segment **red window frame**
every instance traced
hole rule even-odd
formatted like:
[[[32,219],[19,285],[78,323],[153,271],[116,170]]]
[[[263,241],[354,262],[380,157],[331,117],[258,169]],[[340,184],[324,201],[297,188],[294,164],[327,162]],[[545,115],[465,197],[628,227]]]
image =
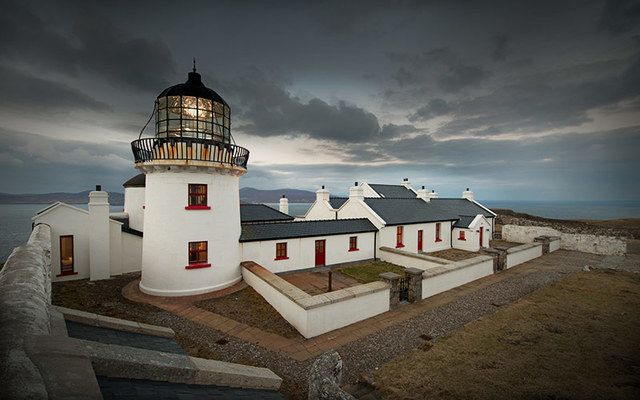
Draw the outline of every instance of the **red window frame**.
[[[404,247],[403,240],[403,230],[404,232],[403,226],[397,226],[396,237],[396,248],[400,248]]]
[[[466,241],[466,238],[465,231],[461,230],[460,229],[459,234],[458,240],[465,241]]]
[[[352,236],[350,237],[349,238],[349,251],[356,251],[360,250],[358,248],[357,241],[358,237],[356,236]]]
[[[435,241],[436,242],[440,242],[442,241],[441,236],[441,223],[436,223]]]
[[[276,253],[275,260],[281,260],[288,259],[287,250],[287,242],[282,242],[280,243],[276,243]]]
[[[205,184],[188,184],[188,204],[184,209],[191,210],[207,210],[211,208],[208,204],[208,186]]]
[[[189,269],[193,269],[210,267],[212,265],[208,261],[208,241],[196,241],[194,242],[188,242],[188,265],[184,268]]]

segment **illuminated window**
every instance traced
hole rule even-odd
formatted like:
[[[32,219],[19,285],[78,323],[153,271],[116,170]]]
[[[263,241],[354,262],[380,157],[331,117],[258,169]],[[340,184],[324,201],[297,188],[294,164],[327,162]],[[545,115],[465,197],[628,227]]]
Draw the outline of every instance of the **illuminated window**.
[[[356,251],[358,250],[357,241],[357,236],[353,236],[349,238],[349,251]]]
[[[189,242],[189,264],[207,264],[208,258],[208,241],[200,241],[198,242]]]
[[[404,247],[403,242],[403,226],[399,226],[397,227],[396,238],[396,248],[399,248]]]
[[[459,240],[466,240],[465,235],[465,231],[460,230],[459,233],[458,241]]]
[[[287,243],[285,242],[283,243],[276,243],[276,255],[275,259],[277,260],[286,259],[288,258],[287,253]]]
[[[207,207],[207,184],[188,184],[188,207],[197,207],[202,208]]]
[[[72,235],[68,235],[64,236],[60,236],[60,263],[61,275],[66,275],[74,273],[74,244]]]
[[[436,223],[436,230],[435,241],[438,242],[442,241],[441,236],[441,223]]]
[[[230,110],[228,106],[210,99],[191,96],[181,96],[177,95],[159,97],[156,102],[156,137],[185,137],[214,140],[227,143],[230,141]]]

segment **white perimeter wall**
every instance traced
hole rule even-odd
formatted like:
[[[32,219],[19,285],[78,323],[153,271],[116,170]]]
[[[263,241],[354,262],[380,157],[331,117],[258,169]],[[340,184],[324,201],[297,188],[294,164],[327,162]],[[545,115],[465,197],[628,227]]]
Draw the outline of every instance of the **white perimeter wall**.
[[[143,231],[144,214],[145,194],[145,187],[130,187],[124,189],[124,210],[129,216],[129,227],[136,230]]]
[[[408,268],[412,267],[424,270],[448,264],[449,263],[446,259],[441,262],[437,262],[434,260],[429,260],[428,257],[420,254],[409,253],[406,255],[400,253],[405,253],[403,250],[389,251],[381,247],[378,252],[378,256],[381,260]],[[436,257],[429,257],[433,259]]]
[[[423,252],[433,252],[450,248],[451,246],[451,221],[441,222],[441,242],[435,242],[436,232],[436,223],[431,223],[404,225],[403,234],[403,242],[404,246],[401,250],[413,253],[418,253],[418,230],[423,230]],[[396,248],[396,238],[397,226],[385,226],[380,230],[379,237],[379,242],[378,246],[386,246]]]
[[[329,265],[370,259],[374,258],[374,232],[364,233],[289,239],[242,243],[242,261],[253,261],[274,273],[310,268],[315,267],[315,240],[325,240],[325,265]],[[280,260],[275,260],[276,243],[287,243],[287,249],[288,259]],[[358,251],[349,251],[349,240],[351,236],[358,236]]]
[[[601,236],[586,234],[565,233],[549,227],[533,226],[504,225],[502,228],[502,235],[504,239],[512,242],[529,243],[533,242],[534,238],[542,235],[553,236],[558,236],[561,238],[560,249],[572,250],[590,253],[608,255],[622,255],[626,254],[627,248],[626,239],[617,237]]]
[[[543,247],[541,243],[532,243],[530,244],[526,244],[510,248],[507,250],[507,254],[506,267],[507,269],[523,263],[535,258],[542,256],[542,247]]]
[[[422,298],[424,299],[467,283],[493,274],[493,258],[485,256],[480,256],[475,258],[458,262],[446,267],[452,270],[432,276],[425,277],[422,282]]]
[[[553,252],[559,250],[561,246],[561,240],[559,239],[555,240],[550,241],[549,246],[549,252]]]
[[[142,261],[142,250],[143,238],[141,237],[124,232],[122,232],[122,273],[125,273],[141,271]]]

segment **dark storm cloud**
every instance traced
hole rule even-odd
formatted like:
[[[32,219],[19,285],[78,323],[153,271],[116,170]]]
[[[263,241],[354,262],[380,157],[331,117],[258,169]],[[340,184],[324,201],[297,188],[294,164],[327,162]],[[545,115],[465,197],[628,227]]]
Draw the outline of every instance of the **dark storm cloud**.
[[[491,55],[494,60],[499,61],[504,61],[510,52],[509,45],[509,36],[503,33],[493,37],[492,40],[494,47]]]
[[[40,68],[70,76],[75,76],[80,73],[88,73],[96,75],[110,83],[145,90],[156,90],[165,85],[174,71],[174,63],[168,46],[159,40],[134,37],[129,33],[115,25],[104,15],[98,14],[85,6],[80,10],[70,7],[64,11],[68,18],[62,25],[54,16],[41,15],[46,7],[41,8],[39,13],[24,3],[3,2],[0,8],[0,60]]]
[[[407,118],[411,121],[424,120],[428,120],[437,117],[445,115],[452,111],[452,107],[443,99],[437,98],[429,101],[429,103],[419,108]]]
[[[629,31],[640,23],[640,2],[635,0],[608,0],[604,6],[602,12],[599,22],[599,28],[608,32],[614,35],[618,35]]]
[[[30,74],[0,65],[0,88],[2,92],[0,96],[0,107],[7,110],[28,112],[30,114],[43,114],[54,112],[76,110],[109,111],[110,107],[106,104],[96,100],[85,94],[75,89],[62,84],[32,76]]]

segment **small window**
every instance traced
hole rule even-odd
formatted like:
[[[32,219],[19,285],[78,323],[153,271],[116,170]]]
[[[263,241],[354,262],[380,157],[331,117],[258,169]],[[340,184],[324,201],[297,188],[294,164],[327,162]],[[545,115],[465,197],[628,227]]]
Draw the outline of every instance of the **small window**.
[[[72,235],[66,235],[64,236],[60,236],[60,268],[61,272],[60,275],[69,275],[74,274],[74,244]]]
[[[276,255],[275,259],[277,260],[288,259],[287,252],[287,243],[285,242],[283,243],[276,243]]]
[[[459,234],[458,240],[464,240],[462,241],[466,240],[465,235],[465,231],[461,230],[460,229]]]
[[[399,226],[397,227],[396,240],[396,248],[399,248],[404,247],[403,242],[403,226]]]
[[[210,209],[207,205],[207,184],[188,184],[188,204],[187,209]]]
[[[207,264],[208,258],[208,241],[200,241],[198,242],[189,242],[189,265],[196,264]]]
[[[357,240],[357,236],[353,236],[349,238],[349,251],[356,251],[360,249],[358,249]]]
[[[436,230],[435,241],[438,242],[442,241],[441,236],[441,223],[436,223]]]

